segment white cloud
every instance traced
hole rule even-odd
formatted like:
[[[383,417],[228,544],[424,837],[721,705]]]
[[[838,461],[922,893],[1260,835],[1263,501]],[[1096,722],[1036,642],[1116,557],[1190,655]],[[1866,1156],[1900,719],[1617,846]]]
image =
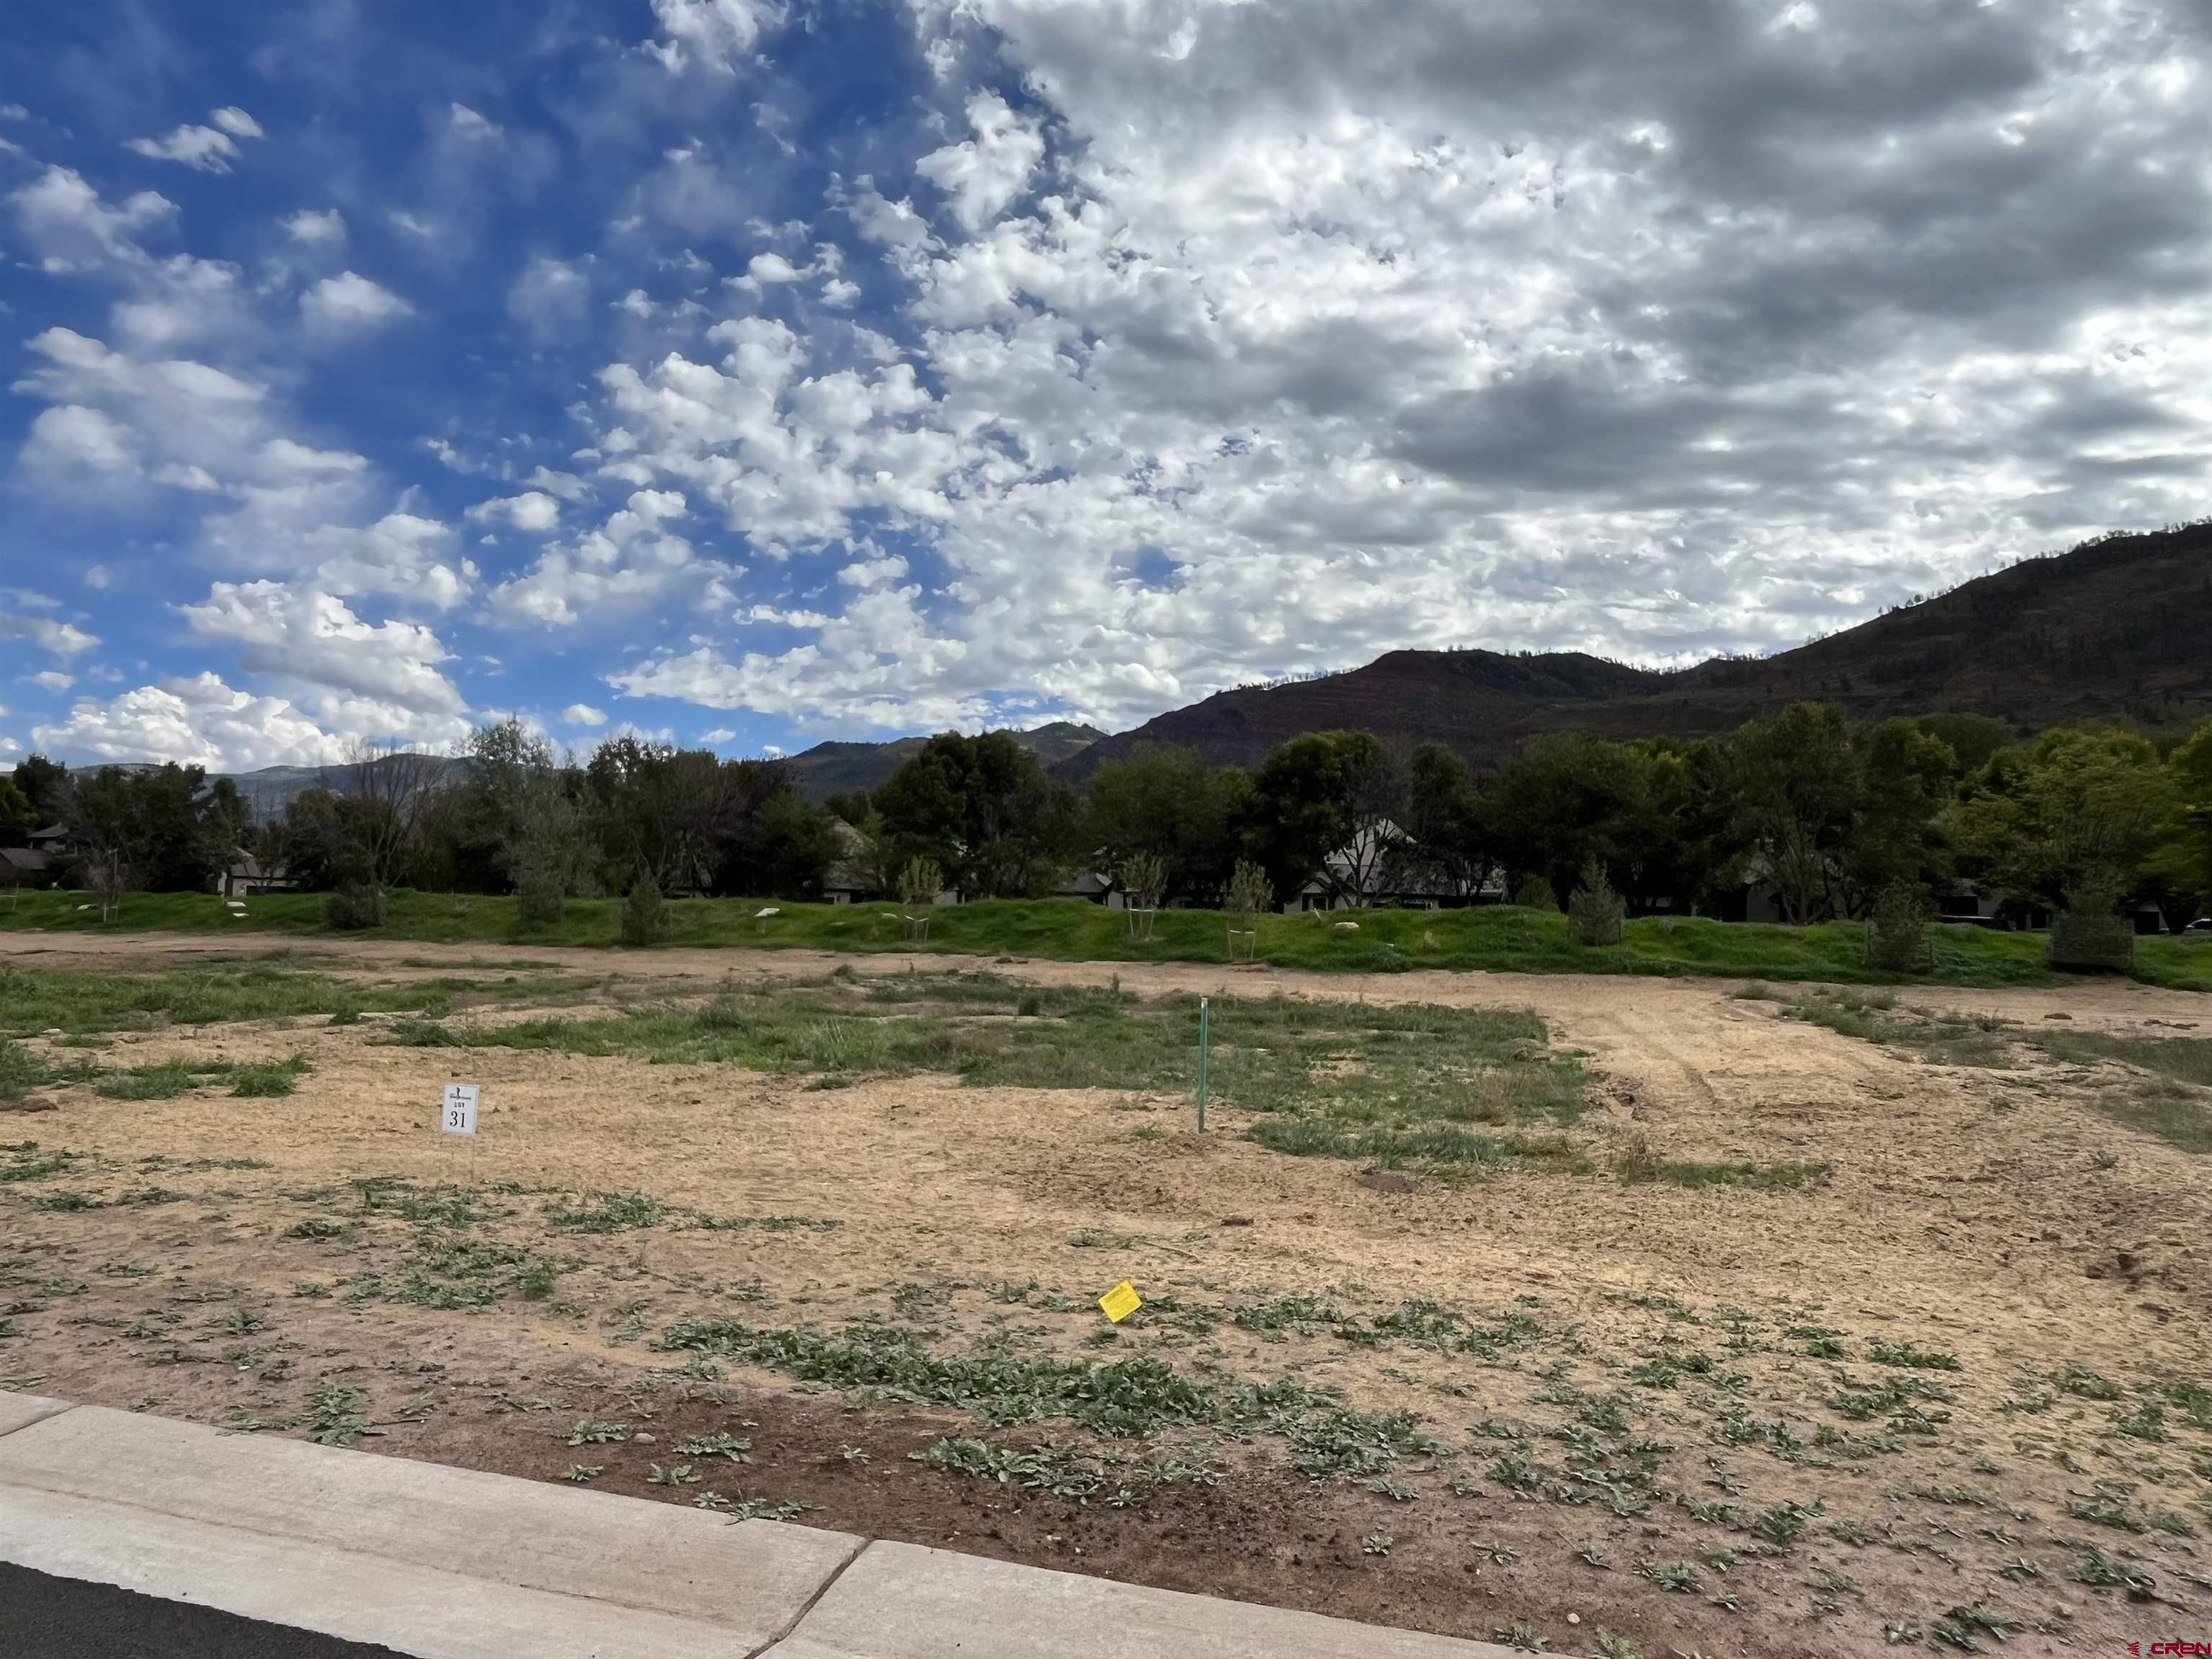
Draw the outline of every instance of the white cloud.
[[[362,620],[336,594],[267,580],[242,584],[216,582],[204,601],[179,607],[196,635],[239,642],[242,667],[297,684],[339,692],[407,711],[413,725],[434,727],[466,713],[466,702],[437,666],[451,656],[427,626],[394,619],[375,625]]]
[[[183,164],[198,170],[222,173],[242,155],[236,140],[263,137],[263,131],[247,112],[232,106],[215,111],[210,118],[214,125],[181,125],[163,137],[131,139],[125,147],[144,157]]]
[[[137,193],[113,208],[107,205],[81,174],[64,167],[49,167],[38,179],[16,190],[10,198],[25,238],[43,255],[43,266],[50,271],[64,271],[113,261],[149,263],[133,240],[139,233],[174,218],[176,205],[153,191]]]
[[[347,736],[330,732],[286,699],[234,690],[212,672],[137,688],[108,701],[79,700],[65,722],[34,727],[32,737],[39,750],[77,762],[122,763],[174,761],[217,770],[245,771],[272,765],[322,765],[343,763],[349,747]]]
[[[488,141],[501,137],[501,128],[477,112],[457,101],[450,106],[448,121],[450,129],[456,137],[474,141]]]
[[[48,670],[37,672],[29,677],[31,682],[45,690],[58,693],[66,691],[73,687],[76,682],[71,675],[58,671]]]
[[[737,735],[734,730],[725,727],[717,727],[698,733],[696,742],[709,746],[718,746],[734,742]],[[768,751],[773,755],[781,751],[772,748]]]
[[[773,252],[766,252],[753,257],[749,264],[746,276],[754,284],[769,285],[793,283],[800,280],[804,273],[782,255]]]
[[[51,653],[66,658],[78,655],[96,645],[99,639],[73,624],[45,616],[27,616],[0,610],[0,639],[28,640]],[[19,596],[19,604],[35,596]]]
[[[573,727],[595,728],[605,725],[608,717],[605,712],[584,703],[579,702],[569,705],[562,713],[562,719],[565,724]]]
[[[536,533],[550,532],[558,527],[561,505],[551,495],[532,489],[514,496],[489,500],[469,509],[468,516],[472,520],[505,519],[516,530]]]
[[[310,324],[333,331],[356,331],[371,329],[410,313],[412,308],[404,300],[370,279],[349,270],[317,283],[300,296],[300,307]]]
[[[764,29],[780,25],[785,15],[782,6],[773,0],[652,0],[653,12],[665,40],[647,43],[645,49],[674,73],[695,61],[723,74],[733,73],[738,60],[750,56]]]
[[[284,221],[285,230],[292,240],[307,246],[331,246],[344,241],[346,234],[345,221],[338,210],[302,210]]]
[[[135,471],[139,459],[131,428],[100,410],[73,404],[47,408],[33,419],[23,453],[24,463],[34,470],[84,468],[104,472]]]
[[[510,287],[507,302],[509,313],[542,342],[550,342],[575,331],[580,325],[591,284],[580,263],[564,262],[547,255],[534,258]]]
[[[550,544],[523,575],[500,585],[491,594],[496,613],[506,622],[565,628],[611,611],[631,610],[668,595],[679,586],[702,585],[720,574],[726,567],[697,558],[691,542],[663,528],[665,522],[685,516],[689,507],[683,494],[664,490],[639,490],[599,526],[570,542]]]
[[[916,163],[915,171],[938,185],[950,198],[955,217],[972,234],[997,218],[1022,191],[1044,155],[1044,142],[1036,125],[1017,115],[999,94],[981,91],[970,99],[967,111],[975,137],[930,153]]]

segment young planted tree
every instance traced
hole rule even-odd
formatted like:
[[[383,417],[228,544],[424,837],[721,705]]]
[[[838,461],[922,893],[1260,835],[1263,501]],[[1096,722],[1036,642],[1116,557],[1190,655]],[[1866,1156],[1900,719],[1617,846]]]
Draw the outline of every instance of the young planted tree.
[[[1229,952],[1231,961],[1252,962],[1256,959],[1259,915],[1273,908],[1274,890],[1263,868],[1254,861],[1240,860],[1236,864],[1226,893]]]
[[[1132,939],[1139,942],[1151,942],[1154,936],[1157,917],[1168,878],[1165,860],[1152,853],[1138,853],[1123,860],[1116,876],[1124,893]]]
[[[1935,914],[1923,889],[1915,882],[1901,879],[1886,884],[1876,898],[1869,914],[1864,954],[1868,965],[1888,973],[1910,973],[1924,966],[1929,956],[1928,933]]]
[[[2136,945],[2133,924],[2118,911],[2124,887],[2117,874],[2108,871],[2089,874],[2067,893],[2063,907],[2053,915],[2050,932],[2049,963],[2055,969],[2081,972],[2128,972],[2134,965]]]
[[[1620,945],[1625,934],[1626,905],[1622,898],[1611,884],[1602,865],[1593,858],[1583,866],[1577,885],[1570,897],[1567,912],[1571,935],[1581,945],[1595,947]]]
[[[672,931],[669,908],[658,882],[650,869],[641,863],[635,872],[620,915],[618,938],[624,946],[644,948],[666,941]]]
[[[932,859],[919,856],[909,859],[898,873],[897,886],[906,939],[916,944],[927,941],[933,910],[944,888],[945,875],[940,866]]]

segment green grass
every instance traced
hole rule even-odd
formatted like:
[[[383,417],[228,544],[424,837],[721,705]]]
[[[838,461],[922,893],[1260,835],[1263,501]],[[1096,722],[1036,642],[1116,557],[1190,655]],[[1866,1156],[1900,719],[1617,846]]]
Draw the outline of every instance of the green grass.
[[[349,984],[280,965],[264,963],[230,969],[138,975],[0,968],[0,1034],[27,1035],[57,1028],[74,1035],[152,1029],[162,1024],[204,1024],[374,1010],[442,1011],[451,1006],[456,988],[477,988],[471,981],[445,981],[373,986]]]
[[[1885,993],[1844,992],[1812,994],[1785,1004],[1783,1015],[1884,1046],[1908,1048],[1932,1063],[2002,1069],[2013,1065],[2013,1042],[2020,1033],[2008,1023],[1990,1017],[1899,1009],[1894,997]]]
[[[2212,1039],[2154,1037],[2085,1031],[2036,1033],[2029,1041],[2032,1047],[2057,1059],[2078,1062],[2111,1061],[2126,1065],[2153,1074],[2129,1087],[2104,1086],[2090,1092],[2096,1109],[2126,1127],[2156,1136],[2189,1153],[2212,1153]]]
[[[1747,1162],[1668,1160],[1636,1153],[1621,1159],[1617,1169],[1622,1180],[1632,1184],[1667,1183],[1696,1190],[1725,1187],[1759,1191],[1790,1191],[1826,1184],[1832,1170],[1827,1163],[1787,1163],[1763,1165]]]
[[[1591,950],[1571,940],[1564,915],[1508,906],[1441,912],[1394,911],[1259,918],[1259,959],[1279,965],[1332,972],[1388,973],[1409,968],[1712,975],[1791,981],[1883,983],[1892,978],[1865,965],[1863,927],[1844,921],[1802,929],[1672,916],[1632,919],[1621,945]],[[1163,910],[1153,942],[1133,942],[1122,915],[1079,901],[994,901],[939,909],[921,954],[1025,956],[1059,960],[1226,961],[1226,922],[1214,911]],[[672,944],[863,951],[908,951],[891,905],[781,905],[778,916],[757,920],[757,901],[698,899],[671,903]],[[233,920],[210,895],[130,895],[123,902],[118,928],[221,934],[324,935],[319,894],[275,895],[250,901],[248,920]],[[1963,927],[1935,929],[1930,981],[1972,986],[2051,983],[2044,935]],[[512,945],[520,937],[513,898],[400,891],[392,894],[387,926],[360,936]],[[2175,988],[2212,990],[2212,939],[2151,938],[2139,941],[2135,977]],[[0,928],[102,932],[97,910],[79,910],[79,894],[25,893],[16,911],[0,910]],[[614,945],[617,901],[569,900],[560,925],[529,935],[532,945]],[[1337,933],[1334,921],[1356,918],[1358,933]]]
[[[726,1063],[793,1076],[956,1073],[968,1085],[1186,1091],[1195,1081],[1199,1010],[1194,997],[1140,1000],[1109,988],[1029,987],[982,973],[916,973],[862,983],[830,981],[796,986],[731,981],[704,1006],[661,1006],[479,1026],[428,1020],[398,1021],[384,1042],[409,1046],[544,1049],[594,1056],[628,1055],[658,1063]],[[1224,997],[1210,1007],[1213,1098],[1259,1116],[1251,1138],[1279,1152],[1468,1170],[1524,1159],[1580,1168],[1579,1154],[1560,1133],[1582,1114],[1586,1078],[1578,1059],[1550,1054],[1544,1022],[1522,1012]]]

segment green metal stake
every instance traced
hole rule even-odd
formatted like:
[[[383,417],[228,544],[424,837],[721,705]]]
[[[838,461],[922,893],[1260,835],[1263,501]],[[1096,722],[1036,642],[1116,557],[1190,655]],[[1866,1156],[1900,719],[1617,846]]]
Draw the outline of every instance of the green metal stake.
[[[1196,1101],[1198,1129],[1200,1133],[1206,1131],[1209,1059],[1208,1000],[1201,996],[1200,1013],[1200,1048]]]

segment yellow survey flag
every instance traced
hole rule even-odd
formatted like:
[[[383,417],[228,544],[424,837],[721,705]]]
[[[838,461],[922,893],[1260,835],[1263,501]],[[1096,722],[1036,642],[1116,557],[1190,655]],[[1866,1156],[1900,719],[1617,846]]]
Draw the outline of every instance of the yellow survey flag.
[[[1113,1288],[1099,1299],[1099,1305],[1108,1319],[1116,1324],[1126,1319],[1144,1304],[1130,1281],[1125,1280]]]

